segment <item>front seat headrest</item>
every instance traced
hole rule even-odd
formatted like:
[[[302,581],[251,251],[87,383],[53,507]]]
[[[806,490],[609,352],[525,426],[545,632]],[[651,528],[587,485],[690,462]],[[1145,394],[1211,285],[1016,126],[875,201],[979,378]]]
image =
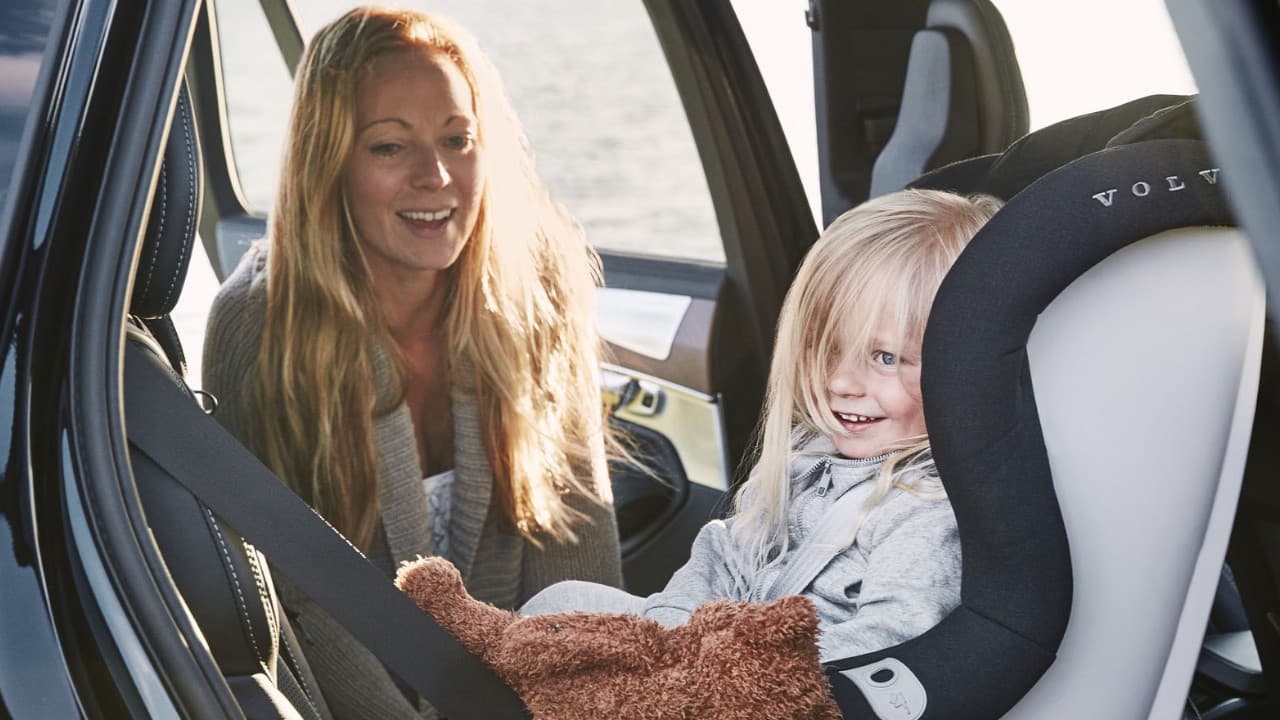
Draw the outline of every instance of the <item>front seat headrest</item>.
[[[201,158],[189,93],[184,83],[179,93],[147,224],[135,278],[129,313],[143,319],[157,319],[168,315],[176,304],[189,264],[199,219],[203,190],[200,170]]]

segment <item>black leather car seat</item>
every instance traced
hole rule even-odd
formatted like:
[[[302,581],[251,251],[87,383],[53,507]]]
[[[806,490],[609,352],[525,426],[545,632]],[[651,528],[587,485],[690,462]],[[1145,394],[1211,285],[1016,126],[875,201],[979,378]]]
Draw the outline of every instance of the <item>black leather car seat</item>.
[[[962,605],[937,627],[903,645],[829,665],[833,686],[848,718],[1177,718],[1185,702],[1221,570],[1242,477],[1258,382],[1265,313],[1264,292],[1246,239],[1234,227],[1217,185],[1222,175],[1199,140],[1136,137],[1056,167],[1030,170],[1009,154],[976,162],[979,187],[940,186],[967,191],[1005,186],[1008,203],[978,235],[941,286],[926,333],[922,381],[935,458],[956,512],[963,551]]]
[[[268,564],[261,555],[131,442],[130,459],[146,518],[169,572],[218,667],[246,717],[329,719],[329,712],[278,603]],[[128,342],[149,352],[125,355],[129,362],[150,361],[167,370],[174,384],[185,389],[183,352],[169,315],[177,301],[193,249],[202,195],[200,153],[188,94],[184,86],[179,95],[135,277],[127,330]]]

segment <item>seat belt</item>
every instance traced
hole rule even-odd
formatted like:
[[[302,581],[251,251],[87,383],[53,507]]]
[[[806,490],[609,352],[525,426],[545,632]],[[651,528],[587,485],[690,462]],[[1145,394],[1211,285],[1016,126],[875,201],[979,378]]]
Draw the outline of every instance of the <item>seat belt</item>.
[[[801,546],[792,551],[788,563],[762,594],[761,601],[769,602],[785,596],[802,594],[809,585],[835,558],[850,547],[849,533],[868,495],[855,488],[848,491],[834,502]],[[828,460],[823,474],[832,472]]]
[[[514,691],[388,581],[385,575],[284,484],[218,422],[199,409],[185,385],[132,342],[125,345],[125,409],[128,442],[151,459],[268,557],[272,566],[282,572],[396,674],[446,716],[458,720],[469,718],[530,718],[529,713]]]

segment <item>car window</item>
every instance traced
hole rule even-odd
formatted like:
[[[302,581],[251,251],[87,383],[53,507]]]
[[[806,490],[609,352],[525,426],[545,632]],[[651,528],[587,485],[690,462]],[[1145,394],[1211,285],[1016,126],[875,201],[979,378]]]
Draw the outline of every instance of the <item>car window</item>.
[[[258,0],[217,0],[214,4],[217,16],[218,40],[227,110],[227,123],[241,192],[250,210],[265,215],[272,205],[279,172],[279,160],[287,124],[287,115],[292,92],[292,77],[280,53]]]
[[[807,0],[780,0],[765,2],[758,0],[733,0],[732,4],[773,104],[806,193],[815,221],[821,220],[821,208],[811,32],[806,20]]]
[[[1070,117],[1117,105],[1152,93],[1193,94],[1197,90],[1162,0],[1077,0],[1073,2],[1049,4],[1039,0],[992,0],[1002,15],[1012,37],[1026,89],[1032,130]]]
[[[713,206],[688,122],[653,28],[640,0],[612,4],[608,13],[600,13],[597,0],[545,0],[535,3],[511,3],[506,0],[439,0],[401,3],[445,15],[471,31],[496,64],[535,151],[538,170],[554,194],[584,226],[589,239],[597,248],[723,263],[724,256]],[[244,194],[255,213],[270,210],[290,95],[288,75],[272,44],[270,31],[255,0],[218,0],[224,75],[231,117],[229,123]],[[359,3],[350,0],[319,0],[295,4],[302,35],[309,38],[319,26]]]
[[[8,216],[4,211],[12,178],[18,159],[19,147],[27,120],[36,83],[58,3],[53,0],[13,0],[0,4],[0,218]]]

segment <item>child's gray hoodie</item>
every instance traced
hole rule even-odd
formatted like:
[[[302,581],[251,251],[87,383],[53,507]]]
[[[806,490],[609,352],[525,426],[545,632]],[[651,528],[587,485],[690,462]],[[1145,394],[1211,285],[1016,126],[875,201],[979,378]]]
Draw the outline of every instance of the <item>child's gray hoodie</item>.
[[[947,499],[925,499],[894,487],[865,518],[852,545],[824,568],[802,594],[815,604],[820,624],[819,657],[825,662],[867,653],[901,643],[933,627],[959,603],[961,568],[960,548],[954,515]],[[760,602],[794,555],[791,551],[780,561],[756,573],[750,573],[746,541],[733,533],[734,518],[711,522],[700,531],[693,544],[689,561],[675,573],[664,590],[644,599],[594,582],[564,581],[545,588],[520,609],[522,616],[570,611],[638,613],[671,627],[685,623],[697,607],[715,599]],[[868,496],[885,457],[857,460],[839,457],[829,438],[810,443],[791,465],[793,494],[788,525],[790,551],[803,544],[838,498],[850,492]]]
[[[871,652],[903,642],[931,628],[959,604],[961,561],[958,533],[952,508],[946,499],[924,499],[896,487],[865,517],[853,545],[831,562],[802,594],[815,604],[821,627],[819,650],[823,662]],[[748,571],[747,549],[732,531],[734,518],[724,521],[713,521],[703,528],[693,543],[690,560],[674,574],[664,590],[646,598],[640,613],[669,626],[683,624],[696,607],[715,599],[760,601],[794,553],[754,575]],[[829,439],[814,441],[792,463],[793,497],[788,525],[790,549],[799,548],[837,499],[850,491],[867,497],[874,487],[874,478],[886,457],[858,460],[839,457]]]

